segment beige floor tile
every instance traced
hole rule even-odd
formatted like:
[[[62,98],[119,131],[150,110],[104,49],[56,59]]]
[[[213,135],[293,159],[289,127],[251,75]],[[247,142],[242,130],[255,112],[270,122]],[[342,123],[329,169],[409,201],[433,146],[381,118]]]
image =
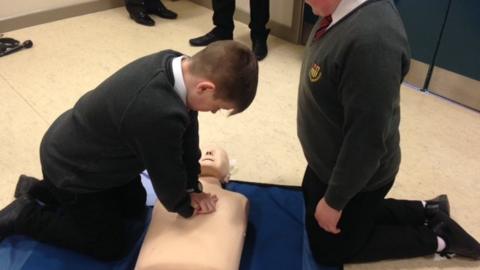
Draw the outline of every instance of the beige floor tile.
[[[19,175],[23,173],[40,176],[40,165],[38,161],[38,148],[43,132],[47,126],[44,120],[40,118],[30,106],[26,100],[16,92],[0,73],[0,153],[0,208],[12,201],[14,188]]]
[[[451,214],[457,222],[478,239],[480,239],[480,212],[476,211],[480,206],[479,189],[480,161],[479,157],[480,149],[480,114],[433,95],[425,94],[403,86],[402,93],[402,114],[401,131],[402,163],[396,183],[389,196],[397,198],[410,199],[428,199],[442,193],[448,194],[451,205]],[[406,260],[397,260],[375,263],[346,265],[345,270],[357,270],[415,269],[419,270],[436,269],[480,269],[480,263],[461,259],[449,260],[438,257],[428,257]]]
[[[24,173],[40,176],[38,148],[43,133],[52,121],[61,113],[72,106],[76,100],[122,66],[138,57],[164,49],[174,49],[190,55],[202,48],[189,47],[188,39],[204,34],[212,28],[211,11],[187,1],[164,2],[179,14],[179,18],[173,22],[155,17],[157,25],[153,27],[144,27],[132,22],[123,7],[18,30],[5,35],[22,40],[32,39],[35,45],[31,49],[0,58],[0,148],[0,206],[7,204],[10,200],[18,175]],[[480,161],[480,116],[478,112],[474,112],[435,96],[422,93],[405,87],[402,91],[402,119],[401,128],[403,159],[397,182],[392,191],[391,196],[410,199],[427,199],[441,193],[448,193],[452,206],[452,215],[473,235],[480,239],[479,189]],[[296,136],[296,112],[298,80],[303,48],[271,36],[269,40],[269,55],[260,65],[260,79],[257,97],[251,107],[244,113],[228,118],[222,113],[200,115],[201,145],[214,144],[224,147],[236,162],[233,178],[239,180],[299,186],[305,165],[305,161]],[[433,261],[428,257],[412,260],[391,261],[369,264],[348,265],[345,269],[480,269],[480,264],[461,260]],[[236,22],[234,38],[250,46],[248,26]]]

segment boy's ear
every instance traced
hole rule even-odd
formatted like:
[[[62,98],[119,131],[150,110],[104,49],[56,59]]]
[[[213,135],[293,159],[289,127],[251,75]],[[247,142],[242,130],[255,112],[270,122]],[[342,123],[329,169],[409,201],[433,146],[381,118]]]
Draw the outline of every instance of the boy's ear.
[[[211,91],[215,92],[216,90],[215,84],[213,82],[209,81],[202,81],[197,84],[196,88],[199,93],[203,93],[207,91]]]

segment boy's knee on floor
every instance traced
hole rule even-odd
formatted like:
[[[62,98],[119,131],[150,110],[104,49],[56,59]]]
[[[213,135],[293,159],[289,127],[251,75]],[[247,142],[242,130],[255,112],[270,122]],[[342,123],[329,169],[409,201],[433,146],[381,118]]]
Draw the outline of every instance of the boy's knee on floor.
[[[122,241],[117,241],[106,243],[98,243],[93,250],[92,256],[100,260],[107,261],[113,261],[122,259],[128,255],[132,247],[131,245],[128,245],[126,240]]]
[[[337,245],[330,244],[326,243],[312,247],[312,252],[313,256],[317,262],[323,265],[328,266],[336,266],[341,265],[347,261],[347,259],[350,255],[349,250],[346,250]]]
[[[93,256],[98,259],[108,261],[118,260],[123,258],[128,255],[135,245],[135,241],[132,241],[128,235],[124,231],[120,232],[104,232],[101,238],[94,242],[92,248]]]
[[[317,238],[318,239],[310,239],[312,242],[311,247],[312,253],[315,259],[319,263],[329,266],[336,266],[345,263],[352,254],[354,252],[354,248],[350,245],[342,243],[342,240],[337,240]]]
[[[314,257],[316,262],[324,266],[336,266],[343,265],[345,261],[344,259],[339,256],[338,256],[335,254],[314,253],[313,253],[313,257]]]

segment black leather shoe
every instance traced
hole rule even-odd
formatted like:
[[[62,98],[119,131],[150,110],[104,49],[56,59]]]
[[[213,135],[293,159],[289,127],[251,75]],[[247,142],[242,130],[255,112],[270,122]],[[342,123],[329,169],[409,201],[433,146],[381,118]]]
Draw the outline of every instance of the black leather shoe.
[[[136,6],[127,6],[127,10],[129,13],[131,19],[132,19],[139,24],[147,26],[151,26],[155,25],[155,21],[146,13],[142,7]]]
[[[433,232],[446,241],[446,247],[443,251],[439,252],[441,256],[445,256],[449,258],[452,254],[469,258],[476,260],[480,260],[480,243],[478,242],[470,235],[458,224],[455,221],[445,214],[441,212],[438,212],[433,219],[436,225],[432,228]]]
[[[251,33],[252,46],[252,50],[256,56],[257,60],[260,61],[264,59],[267,55],[268,54],[267,39],[270,31],[268,28],[265,33],[261,34],[257,34]]]
[[[35,204],[35,202],[26,196],[22,196],[11,203],[0,211],[0,241],[6,237],[14,233],[14,227],[17,220],[21,212],[29,205]]]
[[[260,61],[264,59],[267,55],[268,54],[268,50],[266,40],[257,40],[252,42],[252,50],[254,53],[258,61]]]
[[[178,15],[174,12],[165,7],[163,3],[160,1],[154,3],[153,6],[151,6],[147,4],[147,8],[146,9],[147,13],[156,15],[162,18],[169,19],[176,19]]]
[[[193,46],[205,46],[213,42],[221,40],[232,40],[234,35],[220,36],[216,34],[215,35],[213,31],[210,31],[210,32],[202,36],[195,38],[189,40],[189,43]]]
[[[15,198],[18,198],[22,196],[23,195],[27,195],[32,186],[41,181],[33,177],[31,177],[24,175],[20,175],[20,176],[17,183],[14,195]]]
[[[442,194],[430,200],[426,200],[425,211],[425,215],[427,219],[428,220],[433,218],[438,212],[442,212],[448,216],[450,216],[450,207],[448,198],[446,194]]]
[[[252,48],[252,50],[256,56],[256,57],[258,61],[262,60],[266,57],[268,53],[267,40],[270,30],[268,29],[267,28],[265,32],[260,34],[251,32]]]

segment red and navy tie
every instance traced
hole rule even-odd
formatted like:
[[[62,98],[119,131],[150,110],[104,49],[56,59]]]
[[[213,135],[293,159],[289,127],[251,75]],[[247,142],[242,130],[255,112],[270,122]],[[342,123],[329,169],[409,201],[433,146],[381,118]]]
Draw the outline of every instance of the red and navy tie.
[[[314,38],[315,41],[318,40],[325,35],[326,32],[328,27],[331,23],[332,22],[332,18],[331,15],[327,15],[329,16],[325,16],[321,19],[319,28],[316,32]]]

